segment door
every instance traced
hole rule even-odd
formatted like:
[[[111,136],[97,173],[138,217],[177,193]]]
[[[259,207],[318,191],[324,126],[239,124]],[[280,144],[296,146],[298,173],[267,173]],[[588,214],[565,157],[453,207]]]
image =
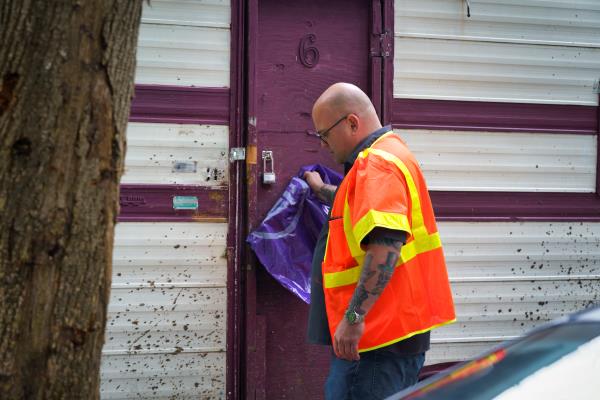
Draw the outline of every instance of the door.
[[[377,108],[381,107],[381,91],[382,73],[378,50],[372,46],[378,43],[381,20],[381,2],[358,0],[308,0],[303,1],[255,0],[249,2],[248,119],[248,212],[250,229],[260,222],[301,166],[319,162],[341,171],[340,166],[334,165],[328,152],[321,148],[317,138],[306,133],[313,128],[311,117],[312,105],[322,91],[335,82],[343,81],[355,84],[371,96]],[[308,306],[283,288],[256,263],[248,274],[247,291],[247,375],[247,398],[288,399],[322,398],[322,387],[327,374],[330,351],[328,347],[305,344]],[[264,173],[275,173],[275,182],[263,183]],[[270,152],[273,160],[263,164],[263,152]]]

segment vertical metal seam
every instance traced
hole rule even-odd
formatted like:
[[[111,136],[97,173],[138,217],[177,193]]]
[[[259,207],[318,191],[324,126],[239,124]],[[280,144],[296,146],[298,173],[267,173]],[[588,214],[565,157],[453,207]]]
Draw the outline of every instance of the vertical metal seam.
[[[242,205],[243,195],[243,164],[239,162],[230,163],[229,174],[229,190],[227,246],[227,313],[227,326],[226,375],[226,399],[235,400],[243,398],[242,392],[243,382],[242,372],[243,364],[242,358],[243,340],[242,336],[243,328],[243,304],[242,300],[243,284],[241,262],[243,258],[243,245],[241,239],[243,232],[244,209]],[[230,82],[229,147],[243,147],[243,125],[242,121],[244,109],[244,47],[244,0],[231,0],[230,7],[231,30],[230,35]]]

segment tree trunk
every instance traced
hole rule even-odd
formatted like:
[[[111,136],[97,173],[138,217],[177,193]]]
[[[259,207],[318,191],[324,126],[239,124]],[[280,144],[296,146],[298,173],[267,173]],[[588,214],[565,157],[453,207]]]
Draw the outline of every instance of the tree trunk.
[[[141,11],[141,0],[0,0],[0,399],[94,399],[99,397],[99,372],[111,278],[114,227],[118,210],[118,186],[123,167],[126,127],[133,90],[135,55]]]

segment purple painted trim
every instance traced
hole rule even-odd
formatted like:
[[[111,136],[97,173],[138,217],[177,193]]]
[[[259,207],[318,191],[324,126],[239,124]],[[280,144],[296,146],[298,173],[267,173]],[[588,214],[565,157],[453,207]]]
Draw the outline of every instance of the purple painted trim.
[[[394,53],[395,52],[394,29],[394,0],[384,0],[383,9],[383,20],[385,32],[387,32],[391,37],[391,55],[384,60],[383,67],[383,86],[384,90],[383,97],[383,110],[382,121],[384,125],[390,124],[392,120],[393,98]]]
[[[600,195],[600,94],[599,92],[598,99],[598,107],[596,107],[597,111],[597,150],[596,148],[597,154],[597,158],[596,181],[596,193]]]
[[[246,57],[247,101],[246,105],[247,125],[246,139],[247,155],[245,176],[246,180],[247,211],[246,218],[246,231],[251,231],[253,224],[258,223],[258,181],[253,177],[258,177],[256,160],[252,159],[257,149],[258,135],[256,126],[257,104],[256,78],[257,72],[256,63],[258,51],[258,0],[249,0],[245,1],[247,7],[246,34],[247,39]],[[259,264],[255,256],[246,246],[246,256],[245,260],[247,267],[245,273],[245,337],[246,345],[244,350],[245,362],[245,381],[243,398],[250,399],[258,399],[265,396],[266,390],[266,349],[262,342],[264,341],[262,333],[265,323],[264,319],[259,320],[257,300],[256,269]]]
[[[393,99],[392,121],[394,128],[417,129],[481,130],[487,131],[534,132],[588,134],[596,134],[598,130],[598,121],[599,117],[597,107],[591,106],[538,104],[484,102],[408,99]]]
[[[189,124],[214,124],[227,125],[229,121],[229,112],[230,90],[226,88],[206,88],[175,86],[136,84],[135,89],[135,96],[132,102],[129,121],[136,122],[180,123]]]
[[[597,136],[597,159],[596,178],[596,193],[600,195],[600,126],[599,128],[599,132]],[[600,105],[599,107],[599,115],[600,113]]]
[[[380,36],[383,32],[383,20],[381,0],[372,0],[371,5],[371,10],[370,33],[371,31],[370,46],[371,59],[370,68],[370,96],[374,105],[377,114],[381,120],[383,116],[383,74],[383,61],[382,57],[375,55],[381,51],[381,41]]]
[[[120,188],[120,213],[118,217],[118,222],[130,222],[134,221],[143,222],[162,222],[171,221],[175,222],[190,221],[219,221],[227,218],[227,189],[220,188],[216,189],[194,186],[172,185],[144,185],[122,184]],[[198,196],[199,210],[174,210],[172,206],[173,196]]]
[[[245,166],[243,162],[230,163],[229,174],[229,212],[227,242],[228,259],[227,266],[227,306],[228,310],[226,364],[226,399],[231,400],[236,400],[244,398],[243,391],[244,374],[243,369],[244,349],[244,300],[243,269],[245,228],[244,224],[245,208],[242,201]],[[244,6],[245,2],[241,0],[231,0],[231,17],[230,82],[231,92],[229,108],[229,147],[243,147],[243,124],[245,88],[244,66],[245,10]]]
[[[593,193],[537,193],[528,192],[524,193],[516,192],[470,192],[432,191],[430,193],[436,216],[437,221],[591,221],[600,222],[600,195]]]

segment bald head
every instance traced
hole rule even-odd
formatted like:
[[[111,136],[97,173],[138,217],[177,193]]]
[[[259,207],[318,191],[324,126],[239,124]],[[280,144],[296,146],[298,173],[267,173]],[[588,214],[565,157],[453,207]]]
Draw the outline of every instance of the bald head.
[[[337,83],[332,85],[322,93],[313,106],[313,114],[316,109],[323,107],[329,112],[341,115],[352,113],[360,114],[365,119],[378,119],[374,108],[369,98],[361,89],[354,85],[349,83]]]
[[[357,86],[347,83],[336,83],[325,90],[314,104],[312,111],[313,122],[317,130],[321,132],[326,132],[325,146],[327,146],[337,162],[343,163],[357,145],[371,133],[382,127],[375,109],[368,96]]]

